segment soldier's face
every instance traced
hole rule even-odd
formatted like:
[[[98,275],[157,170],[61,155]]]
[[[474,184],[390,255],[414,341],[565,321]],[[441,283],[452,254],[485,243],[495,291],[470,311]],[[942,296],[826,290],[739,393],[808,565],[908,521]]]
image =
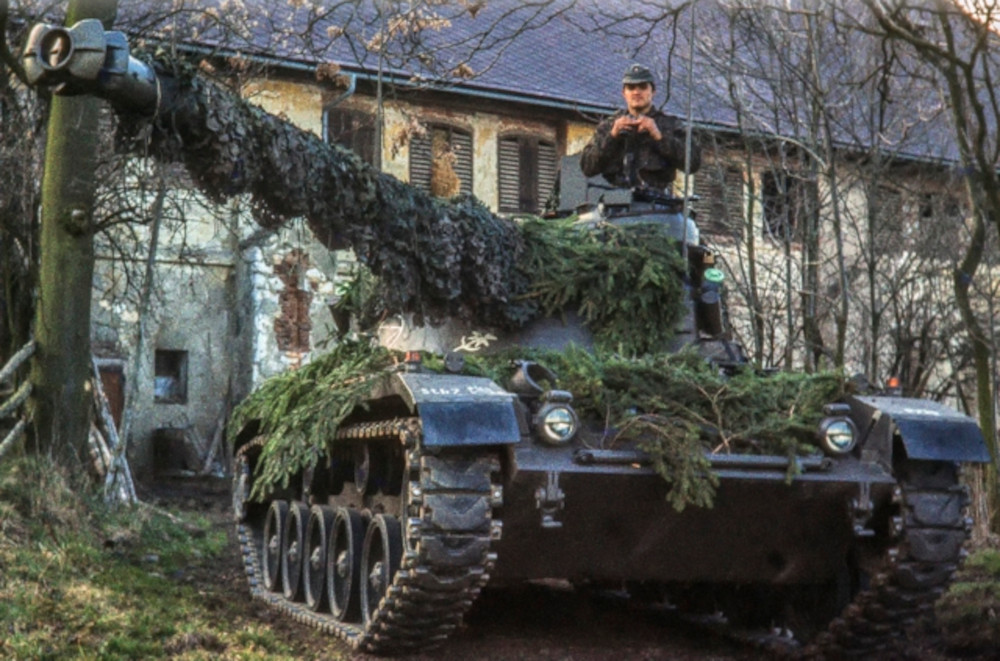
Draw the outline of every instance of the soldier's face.
[[[653,87],[649,82],[643,83],[627,83],[623,85],[623,95],[628,109],[631,114],[643,114],[649,111],[652,106]]]

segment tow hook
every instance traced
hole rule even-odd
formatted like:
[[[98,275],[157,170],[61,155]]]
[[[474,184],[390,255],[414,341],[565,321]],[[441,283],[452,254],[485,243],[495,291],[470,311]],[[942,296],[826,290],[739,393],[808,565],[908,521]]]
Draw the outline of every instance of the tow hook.
[[[856,537],[872,537],[875,533],[868,525],[872,517],[873,511],[873,505],[870,492],[870,483],[862,481],[859,485],[859,493],[857,498],[852,499],[851,504],[851,513],[853,525],[853,532]]]
[[[565,500],[565,494],[558,485],[559,473],[551,470],[547,475],[546,485],[538,488],[535,493],[536,505],[541,512],[541,527],[546,528],[562,528],[562,523],[555,518],[558,512],[564,508]]]

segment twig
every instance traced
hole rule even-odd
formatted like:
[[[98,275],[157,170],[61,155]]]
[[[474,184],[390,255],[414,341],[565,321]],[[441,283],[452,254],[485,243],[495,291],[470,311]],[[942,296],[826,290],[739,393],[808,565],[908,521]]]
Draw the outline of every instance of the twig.
[[[11,357],[0,371],[0,383],[6,381],[23,362],[33,354],[36,348],[36,341],[32,338],[28,343]]]
[[[25,431],[27,427],[27,424],[23,419],[18,421],[16,425],[10,431],[0,444],[0,458],[13,447],[14,443]]]

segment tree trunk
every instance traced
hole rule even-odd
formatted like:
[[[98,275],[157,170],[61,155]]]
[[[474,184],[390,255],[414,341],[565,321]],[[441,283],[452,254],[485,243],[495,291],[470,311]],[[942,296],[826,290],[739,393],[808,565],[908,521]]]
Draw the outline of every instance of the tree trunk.
[[[98,120],[102,101],[91,96],[69,97],[55,96],[52,101],[47,132],[46,156],[42,188],[40,288],[36,316],[36,337],[38,348],[32,370],[36,450],[52,454],[72,469],[87,461],[92,398],[88,384],[90,376],[90,305],[94,260],[93,235],[93,213],[98,140]],[[117,3],[106,0],[72,0],[68,8],[67,23],[72,24],[84,18],[100,18],[107,27],[113,22]]]

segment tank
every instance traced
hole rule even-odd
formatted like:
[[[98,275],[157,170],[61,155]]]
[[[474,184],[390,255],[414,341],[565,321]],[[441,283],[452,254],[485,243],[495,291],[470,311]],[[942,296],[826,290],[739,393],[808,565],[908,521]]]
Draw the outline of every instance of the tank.
[[[355,406],[324,431],[323,443],[281,482],[257,488],[274,439],[253,415],[234,431],[233,510],[251,594],[285,616],[327,632],[357,650],[389,655],[445,644],[484,587],[559,578],[579,586],[624,591],[637,601],[667,604],[690,612],[723,613],[733,626],[783,627],[804,644],[830,655],[870,654],[885,648],[934,604],[958,566],[970,528],[966,515],[968,494],[960,479],[962,465],[990,460],[976,421],[936,402],[872,394],[846,394],[822,405],[808,452],[740,454],[708,447],[694,459],[713,488],[711,506],[678,506],[655,453],[638,437],[612,445],[605,421],[577,410],[578,394],[561,387],[558,374],[532,357],[536,351],[591,346],[590,330],[569,314],[539,320],[514,332],[497,331],[491,350],[524,353],[504,380],[467,374],[456,352],[441,351],[469,332],[468,324],[447,321],[429,328],[406,318],[380,337],[406,358],[374,380],[362,371],[347,378],[361,393]],[[682,259],[684,311],[663,353],[692,352],[722,378],[733,378],[747,368],[742,350],[727,334],[722,278],[685,202],[646,190],[620,190],[581,176],[573,161],[565,161],[560,189],[563,208],[576,214],[581,232],[640,227],[671,236]],[[127,43],[92,26],[77,33],[51,26],[37,26],[25,58],[34,82],[78,93],[102,94],[122,112],[150,111],[161,101],[162,75],[127,56]],[[45,46],[78,40],[60,53],[99,54],[102,76],[76,74]],[[425,357],[440,350],[444,369],[432,369]]]
[[[797,643],[833,656],[870,654],[886,648],[934,604],[960,562],[970,526],[965,514],[969,496],[960,479],[962,463],[989,460],[975,421],[935,402],[879,395],[850,395],[826,404],[816,427],[814,452],[802,456],[706,452],[704,458],[717,483],[710,507],[677,507],[653,458],[639,442],[609,444],[605,422],[574,410],[574,392],[553,388],[559,378],[545,365],[525,358],[506,382],[427,369],[413,355],[366,397],[362,406],[340,423],[323,459],[292,478],[292,488],[271,493],[265,503],[252,502],[250,494],[259,458],[269,442],[252,421],[237,438],[235,506],[248,572],[255,595],[296,618],[337,634],[356,649],[388,654],[442,644],[484,587],[560,578],[580,587],[625,591],[634,601],[675,607],[691,613],[723,613],[733,627],[760,631],[778,628],[793,635]],[[667,352],[690,348],[725,375],[746,368],[741,348],[727,338],[719,279],[704,245],[677,245],[688,255],[687,311]],[[603,202],[580,213],[581,224],[655,225],[680,238],[697,236],[681,201],[638,191],[613,191],[629,201],[614,207]],[[494,347],[510,352],[588,345],[586,327],[571,317],[541,320],[509,337],[498,336]],[[445,324],[435,328],[391,329],[397,350],[433,351],[463,332]]]

